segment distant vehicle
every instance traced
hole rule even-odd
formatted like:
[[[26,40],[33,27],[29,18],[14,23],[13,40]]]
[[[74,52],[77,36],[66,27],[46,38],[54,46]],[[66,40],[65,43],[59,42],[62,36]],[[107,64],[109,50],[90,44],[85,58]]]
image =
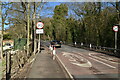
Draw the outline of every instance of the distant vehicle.
[[[50,42],[50,44],[57,48],[57,47],[61,48],[61,42],[56,40],[54,40]]]
[[[12,45],[8,43],[3,46],[3,51],[8,49],[12,49],[13,47],[14,46],[10,46]]]

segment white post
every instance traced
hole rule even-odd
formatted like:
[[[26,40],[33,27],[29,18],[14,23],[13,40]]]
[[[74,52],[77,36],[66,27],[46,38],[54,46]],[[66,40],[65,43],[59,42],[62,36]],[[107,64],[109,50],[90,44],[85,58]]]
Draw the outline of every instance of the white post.
[[[75,41],[75,47],[77,43]]]
[[[92,46],[90,43],[90,50]]]
[[[83,46],[83,43],[81,43],[81,46]]]

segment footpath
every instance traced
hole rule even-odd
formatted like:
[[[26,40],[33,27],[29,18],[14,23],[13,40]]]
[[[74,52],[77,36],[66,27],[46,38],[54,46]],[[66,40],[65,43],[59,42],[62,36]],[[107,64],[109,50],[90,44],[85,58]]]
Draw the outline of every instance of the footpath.
[[[57,78],[58,80],[58,78],[62,80],[63,80],[63,77],[65,80],[66,77],[64,72],[61,68],[57,61],[52,59],[52,57],[49,53],[48,55],[48,51],[46,50],[42,50],[41,53],[38,53],[35,60],[31,66],[31,67],[26,78],[29,79],[33,78],[32,79],[34,78],[35,79],[39,78],[38,79],[42,78],[46,79],[44,78],[50,78],[52,79],[55,78],[53,79]]]

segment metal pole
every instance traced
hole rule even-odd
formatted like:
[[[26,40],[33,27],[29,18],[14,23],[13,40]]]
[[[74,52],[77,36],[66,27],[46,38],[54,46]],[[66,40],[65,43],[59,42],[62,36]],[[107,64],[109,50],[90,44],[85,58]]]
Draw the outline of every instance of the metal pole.
[[[116,54],[117,50],[116,52],[117,46],[117,32],[115,32],[115,51],[114,51]]]
[[[41,49],[40,42],[40,35],[39,33],[39,38],[38,43],[39,41],[38,48],[38,52],[42,51],[41,50],[40,47]]]

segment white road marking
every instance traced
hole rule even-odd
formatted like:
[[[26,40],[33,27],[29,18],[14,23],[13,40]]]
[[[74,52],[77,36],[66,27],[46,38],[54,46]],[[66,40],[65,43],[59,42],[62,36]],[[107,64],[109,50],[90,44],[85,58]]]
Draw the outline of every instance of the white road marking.
[[[75,63],[71,63],[76,65],[78,66],[85,67],[92,67],[91,63],[88,61],[86,62],[88,63],[83,64]]]
[[[71,53],[65,52],[63,52],[63,56],[68,57],[71,64],[72,64],[83,67],[92,67],[92,66],[91,62],[86,59],[85,58]],[[84,62],[85,60],[85,63],[81,63],[77,61],[74,57],[75,57],[79,59]]]
[[[111,63],[119,64],[116,62],[108,61],[111,60],[113,59],[109,58],[109,60],[103,59],[99,57],[95,56],[93,56],[91,55],[95,53],[89,53],[89,56],[100,59],[100,60],[112,62]]]
[[[96,59],[93,59],[92,57],[88,57],[91,58],[93,60],[94,60],[107,66],[115,69],[116,67],[110,65],[106,63],[100,61]]]
[[[91,57],[88,57],[100,63],[104,64],[105,65],[112,68],[117,68],[108,64],[103,62],[96,59],[94,59],[92,58],[93,56],[91,54],[93,54],[93,53],[89,53],[89,56],[91,56]],[[76,53],[81,55],[84,55],[80,53]],[[95,57],[95,56],[94,57]]]

